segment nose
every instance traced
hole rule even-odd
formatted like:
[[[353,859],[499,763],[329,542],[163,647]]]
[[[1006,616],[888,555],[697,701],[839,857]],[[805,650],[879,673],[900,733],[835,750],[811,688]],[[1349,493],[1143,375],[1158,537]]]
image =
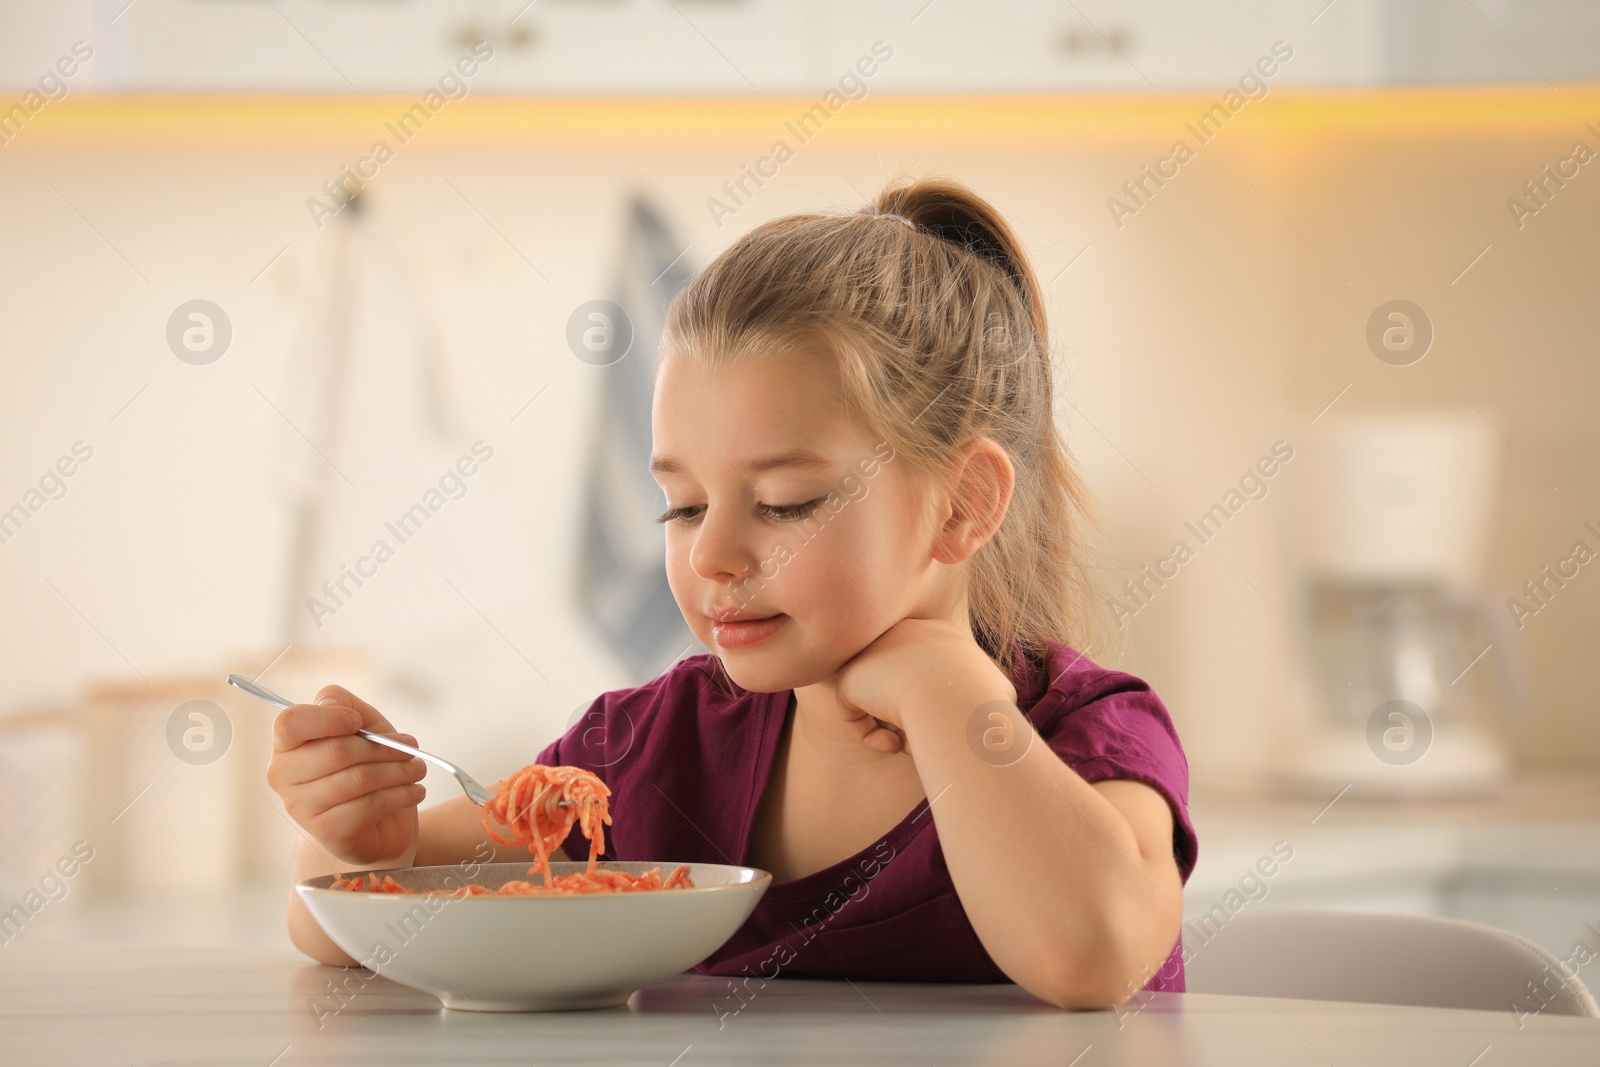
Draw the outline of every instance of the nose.
[[[693,533],[694,540],[689,553],[689,562],[692,570],[700,577],[709,581],[724,583],[740,581],[750,573],[752,564],[746,536],[736,518],[728,514],[727,508],[707,507]]]

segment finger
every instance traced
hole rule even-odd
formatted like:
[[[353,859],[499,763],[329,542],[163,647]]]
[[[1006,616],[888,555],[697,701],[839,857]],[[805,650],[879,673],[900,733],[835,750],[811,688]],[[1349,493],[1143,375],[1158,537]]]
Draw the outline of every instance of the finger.
[[[418,805],[426,795],[426,788],[419,783],[399,785],[369,793],[336,806],[317,818],[319,823],[352,827],[372,825],[384,817]]]
[[[867,744],[867,738],[883,733],[883,723],[870,715],[856,715],[856,717],[846,718],[846,725],[850,726],[850,733],[856,737],[856,744],[863,744],[872,749],[883,752],[882,743],[877,741]],[[841,745],[849,742],[840,742]]]
[[[302,784],[294,797],[295,814],[307,818],[319,818],[366,795],[416,783],[425,775],[426,765],[421,759],[409,758],[404,761],[365,762],[352,765],[320,778]]]
[[[374,743],[366,738],[352,734],[343,737],[325,738],[303,744],[297,752],[295,760],[284,768],[284,781],[290,785],[301,785],[330,775],[356,764],[370,762],[405,762],[416,758],[407,753]],[[409,734],[394,735],[396,739],[415,746],[415,740]]]
[[[317,692],[315,701],[318,705],[337,704],[353,708],[362,715],[361,725],[376,732],[388,733],[394,729],[391,723],[375,708],[343,687],[336,685],[327,685]]]
[[[352,735],[360,726],[360,714],[347,706],[331,705],[324,706],[308,705],[295,705],[281,711],[274,721],[274,749],[281,752],[290,750],[309,741],[322,738]]]
[[[880,723],[862,738],[862,743],[875,750],[891,754],[898,753],[905,749],[904,735],[890,725]]]

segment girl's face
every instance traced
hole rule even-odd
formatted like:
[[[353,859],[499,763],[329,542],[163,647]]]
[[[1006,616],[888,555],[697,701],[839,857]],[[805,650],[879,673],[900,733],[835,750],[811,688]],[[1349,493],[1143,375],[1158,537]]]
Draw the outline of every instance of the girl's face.
[[[903,617],[965,617],[953,594],[952,569],[932,558],[938,507],[902,459],[845,415],[837,370],[828,356],[791,355],[738,360],[707,369],[668,354],[659,367],[652,413],[654,448],[651,467],[666,500],[666,569],[676,603],[698,640],[721,658],[732,680],[749,691],[774,692],[821,682]]]

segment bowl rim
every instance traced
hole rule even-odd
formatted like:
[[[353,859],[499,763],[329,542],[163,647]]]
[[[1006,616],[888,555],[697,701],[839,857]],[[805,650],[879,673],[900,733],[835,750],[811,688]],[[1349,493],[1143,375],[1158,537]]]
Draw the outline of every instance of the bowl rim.
[[[355,870],[336,875],[327,874],[297,881],[294,885],[295,892],[303,896],[324,894],[344,898],[368,898],[392,900],[431,895],[454,900],[576,900],[656,898],[666,894],[651,892],[552,894],[504,894],[496,893],[461,895],[445,891],[430,893],[392,893],[341,890],[310,884],[321,880],[365,874],[391,875],[403,872],[457,870],[459,863],[421,866]],[[672,863],[665,861],[602,861],[597,862],[597,869],[622,864],[675,868],[680,865],[718,868],[752,873],[755,877],[748,880],[708,886],[677,887],[669,895],[692,894],[698,895],[733,890],[748,890],[754,887],[768,888],[774,881],[773,874],[762,869],[741,865],[692,861]],[[552,868],[567,864],[586,869],[587,860],[552,861]],[[503,866],[524,867],[522,860],[480,864],[480,867]]]

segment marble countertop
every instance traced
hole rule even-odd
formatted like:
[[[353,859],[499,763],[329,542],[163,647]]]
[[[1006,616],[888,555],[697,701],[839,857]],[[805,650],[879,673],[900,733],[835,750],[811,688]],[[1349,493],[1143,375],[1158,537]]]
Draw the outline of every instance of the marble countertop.
[[[660,1067],[750,1063],[995,1064],[1047,1063],[1070,1067],[1127,1064],[1423,1065],[1594,1064],[1600,1061],[1600,1020],[1543,1016],[1528,1017],[1522,1030],[1511,1014],[1189,994],[1154,994],[1117,1012],[1072,1013],[1053,1009],[1011,985],[976,986],[780,979],[753,993],[738,1013],[719,1016],[712,1004],[728,994],[727,980],[687,974],[639,991],[624,1008],[555,1014],[482,1014],[444,1010],[434,998],[377,978],[339,1002],[330,999],[326,984],[347,972],[309,962],[292,951],[268,948],[167,948],[42,940],[0,948],[0,1061],[9,1066],[190,1064],[289,1067],[296,1065],[597,1064]]]

